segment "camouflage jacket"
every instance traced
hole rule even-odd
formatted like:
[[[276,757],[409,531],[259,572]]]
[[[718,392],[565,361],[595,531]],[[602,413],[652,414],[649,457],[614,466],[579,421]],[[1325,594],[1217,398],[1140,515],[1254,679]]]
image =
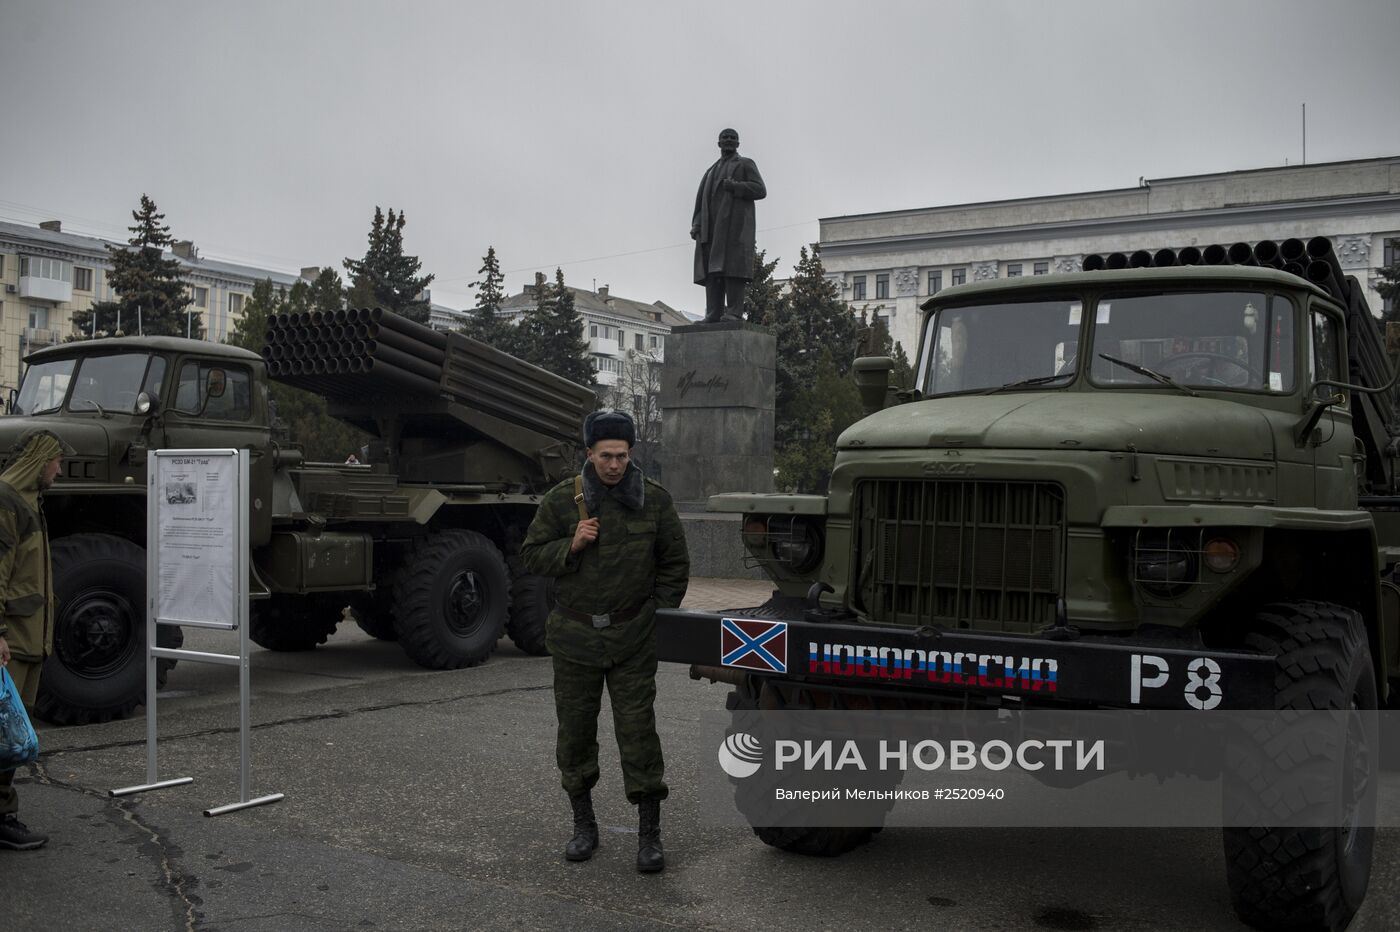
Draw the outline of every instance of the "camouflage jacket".
[[[634,620],[598,630],[551,612],[548,637],[552,651],[585,662],[598,662],[600,652],[618,660],[650,637],[654,608],[679,606],[688,585],[689,559],[681,523],[669,494],[661,485],[645,478],[637,467],[631,464],[621,483],[610,488],[599,482],[590,465],[584,466],[584,498],[590,516],[599,518],[599,538],[576,554],[569,550],[580,517],[574,499],[575,479],[564,480],[545,494],[520,551],[528,572],[556,578],[555,597],[559,603],[575,611],[593,614],[611,613],[643,606],[645,610]],[[558,643],[561,632],[568,632],[568,644]]]
[[[42,513],[38,505],[36,487],[18,489],[4,481],[0,481],[0,636],[5,637],[14,656],[21,660],[37,662],[52,653],[54,626],[54,606],[47,531]]]

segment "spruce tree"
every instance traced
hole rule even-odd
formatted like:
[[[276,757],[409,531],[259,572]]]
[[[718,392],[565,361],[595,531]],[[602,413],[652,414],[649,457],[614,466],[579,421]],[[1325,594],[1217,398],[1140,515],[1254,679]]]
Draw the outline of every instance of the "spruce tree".
[[[347,298],[350,307],[383,307],[416,322],[427,324],[430,314],[429,302],[420,296],[434,278],[432,274],[420,276],[421,262],[417,257],[403,254],[403,229],[406,223],[406,215],[390,209],[386,218],[381,209],[376,207],[365,256],[359,260],[346,258],[343,263],[350,276]]]
[[[867,322],[866,311],[862,309],[859,319],[859,356],[890,356],[895,363],[890,375],[890,385],[898,389],[906,389],[912,386],[913,374],[910,361],[901,344],[893,339],[883,318],[877,315]]]
[[[832,366],[837,377],[849,377],[858,344],[857,319],[840,300],[836,286],[826,279],[817,244],[813,244],[810,252],[803,247],[788,290],[763,323],[774,332],[777,342],[775,401],[775,440],[779,449],[808,431],[798,412],[800,397],[816,382],[817,370],[824,350],[830,350]]]
[[[525,312],[519,326],[518,345],[513,352],[521,358],[578,384],[595,389],[595,372],[587,344],[583,338],[583,322],[576,309],[572,290],[565,285],[562,269],[557,269],[554,287],[542,283],[536,287],[536,305]]]
[[[308,302],[310,310],[319,310],[323,312],[333,312],[345,308],[345,289],[340,277],[333,267],[328,266],[321,269],[320,273],[310,284],[308,290]]]
[[[504,279],[493,245],[483,258],[483,264],[478,271],[482,278],[470,285],[478,290],[475,308],[459,329],[464,334],[510,353],[514,328],[499,317],[500,305],[505,298]]]
[[[225,342],[254,352],[260,352],[264,344],[269,319],[287,309],[287,299],[270,279],[265,279],[254,284],[251,294],[244,303],[242,315],[234,324]]]
[[[139,210],[131,212],[135,224],[128,228],[132,234],[126,247],[108,245],[111,267],[107,279],[118,297],[115,301],[95,302],[90,311],[73,313],[73,325],[85,336],[93,334],[95,321],[97,331],[115,332],[119,315],[124,332],[135,334],[139,328],[146,335],[204,336],[203,322],[198,313],[190,314],[186,310],[193,301],[178,259],[163,257],[163,249],[175,242],[155,203],[143,192]]]
[[[753,276],[745,289],[743,303],[746,319],[753,323],[764,325],[776,316],[778,306],[782,298],[781,286],[773,279],[772,274],[780,260],[766,261],[766,250],[760,250],[755,254]]]

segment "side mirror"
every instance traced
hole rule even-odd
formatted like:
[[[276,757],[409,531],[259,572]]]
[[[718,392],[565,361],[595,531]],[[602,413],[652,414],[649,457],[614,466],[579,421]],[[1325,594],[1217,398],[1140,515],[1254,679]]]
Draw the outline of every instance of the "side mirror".
[[[11,414],[15,412],[17,404],[18,392],[18,388],[10,388],[6,396],[4,414]]]
[[[894,367],[894,361],[890,356],[858,357],[853,364],[853,374],[865,413],[870,414],[880,410],[885,406],[889,384],[890,374]]]

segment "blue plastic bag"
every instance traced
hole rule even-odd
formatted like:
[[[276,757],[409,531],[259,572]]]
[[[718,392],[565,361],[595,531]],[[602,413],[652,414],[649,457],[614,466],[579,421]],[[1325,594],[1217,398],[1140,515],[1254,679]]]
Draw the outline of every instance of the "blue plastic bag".
[[[7,669],[0,667],[0,771],[13,769],[23,764],[31,763],[37,760],[39,748],[37,735],[28,716],[18,690]]]

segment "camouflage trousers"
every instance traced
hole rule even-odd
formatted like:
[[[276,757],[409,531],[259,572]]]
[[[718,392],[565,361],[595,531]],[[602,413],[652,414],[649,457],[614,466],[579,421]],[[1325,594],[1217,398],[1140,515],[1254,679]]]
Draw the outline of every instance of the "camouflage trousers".
[[[599,780],[597,729],[603,687],[608,687],[627,800],[634,804],[648,798],[665,799],[669,791],[663,779],[664,763],[654,715],[656,656],[654,646],[649,644],[607,667],[584,664],[553,655],[554,688],[558,726],[556,753],[564,790],[571,796],[590,790]]]
[[[41,661],[30,662],[12,658],[7,668],[28,711],[32,712],[37,693],[42,665]],[[18,793],[12,786],[15,770],[0,771],[0,816],[7,815],[18,812]]]

